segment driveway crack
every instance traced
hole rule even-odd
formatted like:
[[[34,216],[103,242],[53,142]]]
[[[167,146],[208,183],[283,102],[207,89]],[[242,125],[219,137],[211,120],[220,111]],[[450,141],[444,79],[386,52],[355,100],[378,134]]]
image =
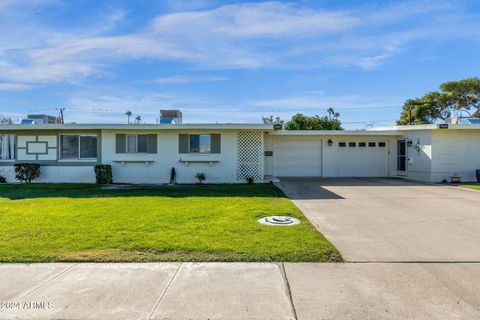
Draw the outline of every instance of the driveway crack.
[[[280,266],[280,270],[284,283],[286,293],[290,303],[291,309],[293,315],[293,319],[297,320],[298,319],[297,314],[292,295],[290,286],[286,272],[285,266],[283,262],[282,262]]]
[[[180,263],[176,270],[175,271],[166,287],[162,294],[158,300],[148,319],[152,319],[153,316],[159,305],[163,299],[166,294],[172,283],[179,271],[183,263]]]

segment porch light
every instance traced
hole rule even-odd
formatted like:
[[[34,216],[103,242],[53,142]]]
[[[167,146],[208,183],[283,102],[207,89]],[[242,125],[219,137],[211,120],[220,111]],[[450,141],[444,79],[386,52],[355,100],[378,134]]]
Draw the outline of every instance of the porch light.
[[[410,147],[412,146],[413,142],[412,140],[408,140],[407,142],[407,146]]]
[[[333,145],[333,141],[334,140],[330,139],[328,141],[328,146],[332,147],[331,146]]]

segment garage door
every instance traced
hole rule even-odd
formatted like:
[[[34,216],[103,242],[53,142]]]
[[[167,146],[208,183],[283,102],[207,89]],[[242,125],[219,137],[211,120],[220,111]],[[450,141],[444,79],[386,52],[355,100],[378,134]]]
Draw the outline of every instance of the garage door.
[[[278,177],[299,176],[309,177],[310,176],[321,176],[322,158],[322,142],[319,140],[315,141],[303,140],[276,140],[274,143],[274,175]]]
[[[383,177],[387,176],[387,151],[387,143],[383,141],[368,142],[353,142],[346,141],[342,142],[338,142],[337,149],[337,173],[339,177]]]

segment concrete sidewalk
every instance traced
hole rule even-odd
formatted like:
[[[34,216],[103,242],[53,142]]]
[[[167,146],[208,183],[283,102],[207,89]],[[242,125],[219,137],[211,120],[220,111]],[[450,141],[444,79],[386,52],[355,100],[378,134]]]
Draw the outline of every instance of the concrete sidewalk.
[[[0,319],[249,319],[480,319],[480,264],[469,263],[449,264],[404,264],[400,263],[336,264],[207,263],[142,263],[130,264],[0,264],[0,301],[3,305],[0,311]]]

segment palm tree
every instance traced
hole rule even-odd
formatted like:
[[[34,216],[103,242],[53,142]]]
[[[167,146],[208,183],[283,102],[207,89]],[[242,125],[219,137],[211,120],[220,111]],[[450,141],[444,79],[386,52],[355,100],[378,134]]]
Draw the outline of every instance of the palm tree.
[[[128,112],[127,110],[125,114],[128,118],[128,124],[130,124],[130,117],[132,117],[132,113],[129,109]]]
[[[139,115],[135,117],[135,124],[140,124],[141,120],[142,120],[140,115]]]
[[[335,113],[335,112],[333,108],[331,107],[327,109],[328,114],[329,116],[329,120],[333,119],[332,118],[333,115],[334,117]]]

